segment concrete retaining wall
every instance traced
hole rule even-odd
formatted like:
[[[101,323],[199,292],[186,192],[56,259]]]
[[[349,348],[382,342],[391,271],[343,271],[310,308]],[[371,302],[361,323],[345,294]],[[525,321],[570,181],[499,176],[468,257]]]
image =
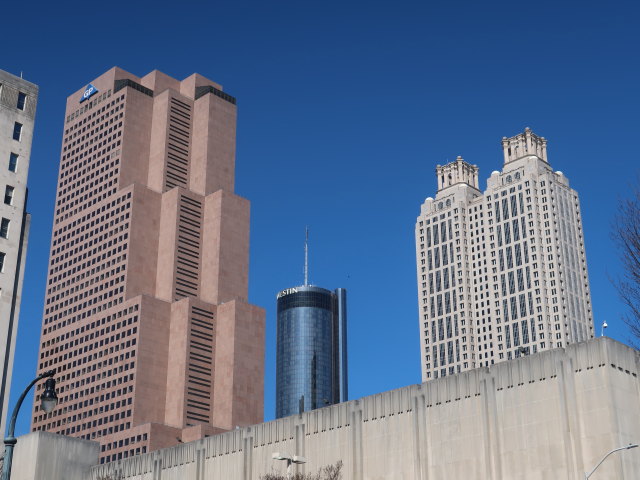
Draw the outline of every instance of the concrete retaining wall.
[[[320,467],[340,460],[344,462],[344,480],[457,480],[580,479],[611,449],[640,440],[640,353],[610,339],[601,338],[595,340],[408,387],[241,429],[123,460],[93,467],[84,480],[255,480],[268,471],[285,472],[285,462],[271,460],[272,453],[280,452],[305,456],[309,463],[299,467],[300,471],[315,471]],[[640,448],[613,454],[598,470],[591,480],[640,478]],[[64,477],[46,477],[51,480]]]

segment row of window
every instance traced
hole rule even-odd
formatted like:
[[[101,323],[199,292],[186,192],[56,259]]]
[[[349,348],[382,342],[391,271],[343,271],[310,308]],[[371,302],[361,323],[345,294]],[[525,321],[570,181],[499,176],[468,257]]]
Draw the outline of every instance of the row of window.
[[[14,124],[14,127],[12,136],[13,140],[20,141],[21,141],[22,132],[23,128],[23,124],[20,123],[16,121]]]
[[[138,319],[138,304],[123,309],[44,342],[41,346],[41,358],[56,356],[58,367],[63,379],[60,386],[61,402],[62,407],[48,415],[38,415],[34,417],[34,424],[41,424],[35,429],[42,429],[89,439],[93,439],[131,428],[130,422],[120,423],[132,415],[131,407],[134,375],[125,373],[135,368],[135,362],[126,360],[134,359],[136,351],[136,338],[128,339],[137,335],[136,323]],[[46,361],[41,363],[40,369],[45,367]],[[79,372],[82,377],[74,379]],[[122,386],[117,391],[111,389]],[[40,413],[36,407],[34,413]]]
[[[147,446],[142,446],[137,448],[111,455],[108,455],[100,459],[101,464],[123,459],[123,458],[127,458],[131,456],[147,453]]]
[[[59,403],[61,407],[48,414],[43,413],[37,404],[34,408],[33,426],[47,422],[47,430],[57,432],[56,427],[62,427],[63,432],[67,424],[75,424],[77,420],[86,418],[95,419],[87,424],[79,425],[77,429],[73,427],[73,432],[102,425],[108,424],[130,415],[123,410],[113,414],[101,416],[105,411],[105,406],[110,405],[107,401],[118,398],[119,406],[113,408],[124,408],[132,403],[132,396],[127,394],[133,393],[134,388],[133,384],[134,378],[134,373],[117,377],[114,369],[114,375],[110,377],[110,380],[91,388],[90,391],[96,393],[83,400],[81,395],[74,394],[63,398],[66,402]],[[100,395],[100,391],[108,390],[117,386],[122,386],[117,390],[107,391]],[[128,347],[123,348],[131,347],[133,342],[127,341]],[[55,417],[62,417],[56,421]]]
[[[9,161],[8,170],[15,173],[17,170],[19,155],[15,153],[11,152],[10,154]]]
[[[109,180],[108,179],[116,176],[119,172],[119,168],[115,168],[107,171],[106,169],[94,172],[88,176],[87,181],[92,181],[96,176],[97,178],[89,184],[92,189],[82,196],[71,202],[62,205],[62,207],[56,210],[55,224],[57,224],[75,215],[115,194],[117,190],[117,179]],[[119,164],[119,158],[111,162],[111,166]],[[98,176],[104,172],[104,175]]]
[[[65,123],[68,123],[73,120],[86,111],[91,109],[95,106],[111,96],[112,92],[110,88],[108,91],[104,92],[100,95],[94,96],[93,99],[87,102],[80,106],[80,108],[70,114],[66,119]],[[73,126],[65,130],[65,135],[70,131],[82,125],[86,121],[86,117],[82,122],[79,122]],[[118,101],[124,97],[124,95],[118,99]]]
[[[20,142],[22,138],[23,128],[23,124],[19,122],[15,121],[12,136],[13,140]],[[18,158],[19,158],[18,154],[10,152],[9,163],[8,169],[12,172],[17,172]],[[26,104],[27,95],[22,92],[18,92],[16,108],[21,111],[24,111]],[[13,196],[13,187],[7,186],[5,193],[5,203],[11,205]],[[7,229],[8,231],[8,224]]]
[[[111,211],[106,215],[99,216],[94,220],[89,221],[89,215],[84,216],[82,220],[87,219],[85,224],[74,233],[80,233],[84,230],[92,228],[85,238],[90,238],[94,235],[99,235],[96,242],[99,248],[103,249],[109,241],[109,237],[116,235],[121,231],[118,225],[127,227],[130,216],[130,212],[122,210],[123,213]],[[64,272],[60,277],[64,278],[69,272],[69,270],[64,271],[62,270],[67,267],[80,264],[86,257],[80,258],[69,255],[69,251],[73,251],[75,255],[80,252],[84,248],[78,247],[74,249],[69,249],[57,256],[54,252],[51,257],[49,274],[52,275],[60,271]],[[93,211],[91,217],[97,216],[99,212]],[[68,260],[61,265],[60,261]],[[83,264],[79,266],[83,268],[87,265]],[[54,267],[55,263],[59,265]]]
[[[101,445],[101,451],[104,452],[108,450],[119,448],[126,446],[130,444],[139,443],[143,441],[147,442],[148,438],[148,434],[144,432],[144,434],[133,437],[122,439],[118,441],[111,442]]]
[[[131,429],[131,422],[126,422],[124,423],[116,424],[107,428],[97,431],[76,436],[86,440],[94,439],[98,437],[107,435]],[[65,435],[70,435],[80,430],[80,427],[73,426],[59,431]],[[34,427],[34,430],[47,431],[54,431],[55,425],[51,424]]]
[[[8,238],[10,224],[10,220],[6,218],[3,217],[0,221],[0,237],[5,239]]]
[[[68,309],[58,313],[54,313],[53,316],[45,317],[44,324],[52,323],[53,325],[45,328],[43,334],[48,334],[58,329],[74,323],[103,310],[110,308],[115,305],[121,302],[110,301],[106,303],[84,311],[78,311],[77,306]],[[100,267],[96,267],[85,271],[80,275],[93,275],[97,272],[106,270],[102,267],[103,263],[108,268],[118,265],[126,261],[127,257],[126,253],[123,255],[103,261]],[[70,315],[65,321],[61,319]]]
[[[87,185],[98,173],[104,173],[107,169],[100,166],[113,158],[115,152],[105,156],[110,151],[117,146],[113,143],[123,132],[117,130],[123,125],[121,120],[118,124],[117,120],[122,118],[124,112],[116,113],[124,107],[117,104],[123,100],[124,96],[121,96],[86,117],[65,131],[65,135],[58,190],[58,206],[64,205],[68,208],[68,192],[73,196],[82,193],[103,182],[92,182],[91,186]],[[97,101],[106,98],[104,94]],[[104,157],[96,162],[98,156]],[[91,107],[96,102],[92,100]]]
[[[24,111],[26,106],[27,94],[20,91],[18,91],[16,106],[17,110]],[[2,86],[3,85],[0,85],[0,91]]]

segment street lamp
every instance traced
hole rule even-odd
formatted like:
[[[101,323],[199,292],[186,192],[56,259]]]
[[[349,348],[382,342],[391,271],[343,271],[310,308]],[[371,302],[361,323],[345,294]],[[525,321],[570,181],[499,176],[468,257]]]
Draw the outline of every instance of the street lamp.
[[[601,337],[604,336],[604,332],[605,330],[608,326],[605,320],[602,324],[601,331]]]
[[[45,385],[45,391],[40,395],[41,403],[41,408],[47,413],[51,412],[55,407],[58,401],[55,389],[56,380],[52,377],[55,373],[54,369],[41,374],[30,383],[20,396],[15,406],[11,417],[7,434],[4,440],[5,450],[3,465],[2,480],[10,480],[12,462],[13,450],[17,440],[14,435],[15,425],[18,413],[24,399],[31,388],[39,381],[44,378],[47,378]]]
[[[306,463],[306,459],[304,457],[293,455],[295,456],[290,456],[286,454],[282,454],[277,452],[272,454],[272,459],[277,460],[287,460],[287,480],[291,480],[291,464],[302,464]]]
[[[585,473],[585,480],[588,480],[589,478],[596,470],[606,459],[609,456],[617,451],[626,450],[638,447],[638,444],[629,444],[629,445],[617,448],[612,450],[605,455],[602,459],[593,469],[589,474]]]

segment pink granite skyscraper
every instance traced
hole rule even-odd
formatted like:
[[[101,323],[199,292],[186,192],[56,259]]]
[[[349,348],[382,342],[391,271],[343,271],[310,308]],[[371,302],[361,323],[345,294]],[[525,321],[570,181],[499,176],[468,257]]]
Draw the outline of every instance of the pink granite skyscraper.
[[[115,67],[69,97],[67,101],[38,371],[56,369],[61,403],[49,416],[34,403],[32,428],[100,441],[104,462],[199,438],[207,434],[263,421],[264,310],[248,303],[249,201],[234,194],[236,102],[222,87],[196,74],[180,81],[156,71],[140,78]]]

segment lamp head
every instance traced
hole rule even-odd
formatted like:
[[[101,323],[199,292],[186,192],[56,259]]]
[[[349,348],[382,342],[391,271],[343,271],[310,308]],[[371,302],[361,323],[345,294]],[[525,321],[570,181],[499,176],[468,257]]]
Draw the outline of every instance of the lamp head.
[[[608,326],[605,320],[602,325],[602,328],[607,328]]]
[[[639,446],[638,444],[630,444],[625,448],[628,449],[635,448]]]
[[[50,413],[54,409],[58,402],[58,398],[55,389],[56,382],[54,378],[48,377],[45,383],[45,391],[41,395],[41,407],[46,413]]]
[[[275,460],[291,460],[290,456],[276,452],[274,453],[272,453],[272,459]]]

